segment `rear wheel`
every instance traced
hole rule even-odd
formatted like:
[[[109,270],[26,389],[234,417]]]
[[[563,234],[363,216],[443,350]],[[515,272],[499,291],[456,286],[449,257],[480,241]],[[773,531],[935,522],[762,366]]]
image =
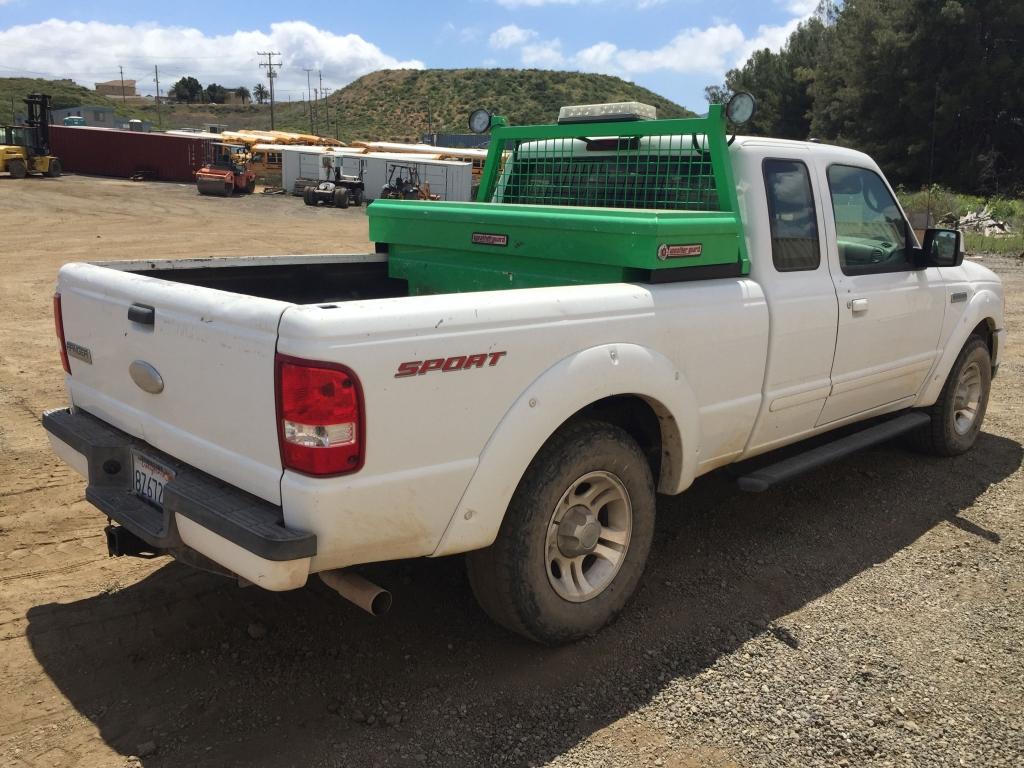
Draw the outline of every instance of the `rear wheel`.
[[[24,178],[27,174],[27,167],[24,161],[20,159],[14,159],[7,162],[7,169],[11,176],[19,179]]]
[[[639,446],[624,430],[603,421],[570,422],[551,437],[534,459],[515,492],[494,545],[467,555],[468,572],[473,591],[484,610],[498,623],[533,640],[551,644],[572,641],[593,634],[615,618],[635,592],[641,578],[652,539],[655,514],[655,493],[651,470]]]
[[[254,177],[247,183],[246,188],[246,192],[250,194],[254,193],[256,185],[256,181]]]
[[[235,190],[235,186],[233,181],[226,181],[224,187],[225,191],[224,194],[227,198],[233,196]]]
[[[305,204],[309,206],[313,206],[317,205],[317,200],[314,189],[310,187],[306,187],[303,193],[303,199]]]
[[[353,189],[351,195],[351,204],[356,207],[361,207],[363,203],[363,190],[359,189]]]
[[[334,204],[336,208],[347,209],[349,205],[349,198],[348,191],[342,188],[340,189],[336,189],[334,193]]]
[[[988,404],[991,382],[991,359],[986,342],[978,336],[971,336],[964,345],[948,376],[938,400],[928,411],[932,422],[911,436],[916,448],[940,456],[953,456],[961,454],[973,447],[981,428]]]
[[[45,175],[53,178],[62,176],[62,168],[59,159],[53,158],[50,162]]]

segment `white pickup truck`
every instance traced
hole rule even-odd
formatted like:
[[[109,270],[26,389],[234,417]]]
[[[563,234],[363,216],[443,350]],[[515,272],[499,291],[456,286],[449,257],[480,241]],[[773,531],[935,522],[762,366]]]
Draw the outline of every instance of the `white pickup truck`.
[[[60,270],[53,308],[71,405],[43,415],[55,452],[89,480],[85,496],[114,522],[106,528],[111,554],[160,553],[273,590],[295,590],[314,573],[370,610],[384,610],[390,598],[341,569],[372,562],[466,553],[472,587],[486,613],[506,627],[541,642],[564,642],[596,632],[621,611],[641,579],[654,527],[656,493],[681,494],[704,473],[860,421],[864,429],[745,475],[740,486],[753,492],[861,447],[907,432],[921,448],[943,455],[960,454],[976,442],[1004,339],[1002,284],[989,269],[963,258],[958,232],[932,229],[920,247],[890,187],[871,157],[834,145],[739,137],[725,143],[724,120],[715,108],[706,120],[652,121],[601,112],[601,123],[573,121],[519,135],[498,120],[478,203],[379,201],[368,209],[372,233],[394,234],[372,254],[70,263]],[[612,216],[593,251],[598,279],[579,280],[587,265],[547,269],[596,228],[578,218],[595,212]],[[619,248],[616,231],[633,244],[652,238],[651,269],[627,271],[619,281],[599,279]],[[421,243],[438,215],[473,261],[473,269],[446,261],[448,251]],[[664,194],[711,161],[718,187],[696,203]],[[723,268],[688,265],[715,236],[733,261]],[[446,293],[430,289],[443,266],[449,276],[498,275]],[[703,222],[684,242],[657,242],[665,227]],[[540,251],[557,254],[532,273],[529,258]],[[521,212],[544,237],[515,229]],[[675,152],[670,172],[650,170]],[[737,228],[732,235],[718,225],[729,214]]]

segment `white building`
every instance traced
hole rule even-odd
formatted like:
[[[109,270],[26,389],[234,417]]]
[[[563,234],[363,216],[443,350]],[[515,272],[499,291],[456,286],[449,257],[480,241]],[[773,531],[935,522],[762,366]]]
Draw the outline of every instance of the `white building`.
[[[463,161],[441,160],[434,156],[404,153],[364,153],[363,149],[307,146],[282,146],[282,185],[285,190],[291,191],[297,178],[325,180],[333,178],[336,165],[340,162],[343,175],[362,176],[365,186],[365,200],[377,199],[394,166],[410,166],[416,169],[421,182],[429,183],[431,193],[439,195],[442,200],[467,201],[471,200],[472,180],[472,163]]]

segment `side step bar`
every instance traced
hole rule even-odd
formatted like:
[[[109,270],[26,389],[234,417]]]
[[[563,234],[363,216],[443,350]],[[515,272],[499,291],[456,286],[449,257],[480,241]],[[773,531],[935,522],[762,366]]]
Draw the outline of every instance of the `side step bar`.
[[[930,416],[920,410],[905,414],[762,468],[738,478],[739,489],[749,492],[762,492],[774,485],[866,448],[889,440],[895,437],[926,425],[930,420]]]

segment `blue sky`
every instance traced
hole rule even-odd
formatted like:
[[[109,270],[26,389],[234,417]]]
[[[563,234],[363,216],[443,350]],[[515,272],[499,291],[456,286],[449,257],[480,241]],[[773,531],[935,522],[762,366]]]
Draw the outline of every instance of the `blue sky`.
[[[138,80],[140,92],[153,92],[153,64],[159,65],[162,89],[184,74],[194,75],[202,82],[253,86],[261,77],[256,50],[282,51],[283,65],[277,84],[280,100],[303,98],[307,66],[323,71],[324,85],[335,89],[373,69],[397,67],[533,67],[602,72],[627,78],[699,112],[704,108],[703,90],[758,47],[779,47],[798,22],[813,11],[814,0],[722,0],[713,3],[690,0],[472,0],[468,2],[347,2],[308,4],[269,2],[214,3],[189,0],[159,3],[72,2],[27,0],[0,0],[0,76],[34,75],[72,78],[84,84],[117,78],[122,64],[126,78]]]

